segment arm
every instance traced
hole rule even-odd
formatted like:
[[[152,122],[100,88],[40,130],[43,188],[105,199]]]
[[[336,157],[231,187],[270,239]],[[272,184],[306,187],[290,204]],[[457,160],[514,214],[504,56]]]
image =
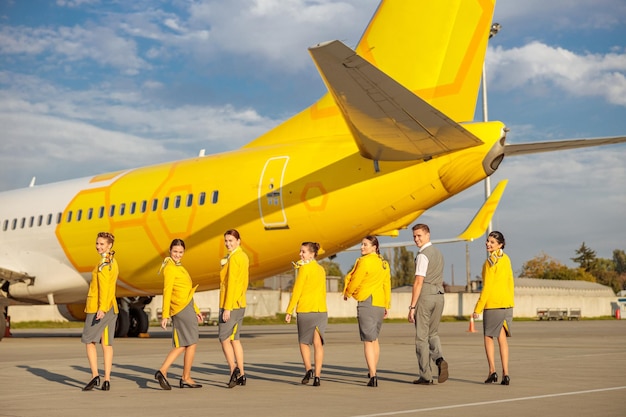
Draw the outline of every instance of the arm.
[[[299,271],[295,280],[290,301],[287,308],[286,312],[290,319],[294,309],[296,306],[303,292],[308,276],[306,268],[302,267]],[[288,323],[287,319],[286,315],[286,320]]]
[[[98,320],[102,319],[108,310],[112,298],[114,298],[115,284],[117,278],[111,265],[106,265],[97,273],[98,294],[98,306],[96,315],[96,319]]]
[[[424,276],[416,275],[415,280],[413,285],[411,302],[409,311],[408,316],[408,320],[411,324],[415,322],[415,311],[416,305],[420,295],[424,280]]]
[[[367,274],[367,269],[365,263],[360,261],[364,258],[358,258],[352,270],[349,274],[349,279],[346,280],[346,285],[344,291],[344,299],[351,297],[357,292]]]
[[[492,294],[492,284],[493,278],[495,271],[495,266],[490,266],[488,262],[489,261],[485,261],[482,272],[483,283],[483,287],[474,309],[473,317],[476,318],[479,314],[483,312],[485,306]]]
[[[164,286],[162,304],[162,316],[161,327],[165,329],[169,318],[171,315],[171,302],[173,291],[175,277],[173,272],[168,264],[163,270],[164,282]]]

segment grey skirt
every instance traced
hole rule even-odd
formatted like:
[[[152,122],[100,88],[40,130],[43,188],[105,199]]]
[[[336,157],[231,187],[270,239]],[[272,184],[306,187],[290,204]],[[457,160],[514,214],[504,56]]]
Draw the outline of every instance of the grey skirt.
[[[218,340],[222,342],[228,339],[233,340],[240,340],[240,331],[245,313],[245,308],[231,310],[230,318],[227,323],[223,321],[223,309],[220,309],[219,313],[218,334]]]
[[[483,328],[485,337],[486,336],[498,338],[502,329],[503,327],[507,337],[511,337],[511,331],[510,326],[513,319],[513,308],[502,308],[500,309],[485,309],[483,313]]]
[[[360,336],[361,341],[366,341],[371,342],[378,339],[384,318],[385,308],[381,307],[372,306],[372,298],[370,295],[366,300],[358,302],[357,309],[357,314]]]
[[[184,309],[171,317],[173,329],[172,334],[172,343],[174,347],[186,347],[198,343],[199,337],[198,319],[194,307],[193,298]]]
[[[318,331],[321,339],[322,344],[324,344],[324,335],[328,320],[328,316],[327,312],[310,312],[308,313],[297,313],[297,320],[298,340],[300,344],[312,345],[314,340],[314,335],[315,331]]]
[[[96,313],[87,313],[81,340],[82,343],[95,343],[100,342],[102,345],[107,346],[113,345],[117,316],[118,316],[112,307],[101,320],[96,320]]]

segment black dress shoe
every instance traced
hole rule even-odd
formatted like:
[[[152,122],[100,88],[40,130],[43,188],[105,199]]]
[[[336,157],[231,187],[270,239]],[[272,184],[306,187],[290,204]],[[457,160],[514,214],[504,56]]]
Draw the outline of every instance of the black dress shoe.
[[[320,377],[316,377],[318,376],[314,377],[313,387],[314,386],[320,386]]]
[[[301,382],[303,384],[308,384],[311,378],[313,378],[313,371],[314,370],[310,369],[308,370],[307,370]]]
[[[100,380],[99,376],[97,376],[93,378],[92,379],[82,390],[83,391],[88,391],[92,390],[95,386],[99,386],[100,384]]]
[[[438,369],[438,383],[442,383],[446,381],[447,380],[449,375],[448,372],[448,364],[443,358],[439,358],[436,362]]]
[[[104,381],[103,383],[102,390],[105,391],[109,391],[110,389],[110,382],[108,381]]]
[[[510,385],[510,377],[508,375],[504,375],[502,381],[501,380],[501,385]]]
[[[496,372],[492,372],[484,382],[486,384],[493,383],[497,383],[498,380],[498,376]]]
[[[181,378],[179,382],[179,383],[180,388],[200,388],[203,386],[200,384],[187,382],[185,381]]]
[[[165,377],[159,369],[155,374],[155,379],[157,379],[160,385],[163,390],[171,390],[171,387],[169,383]]]
[[[418,379],[413,381],[413,384],[424,385],[433,385],[433,381],[432,380],[428,380],[422,377],[421,377]]]
[[[237,379],[237,385],[245,386],[247,381],[246,376],[244,375],[240,375]]]
[[[371,377],[367,385],[368,386],[373,387],[377,387],[378,385],[378,380],[376,375],[375,375]]]
[[[230,377],[230,379],[227,385],[228,385],[229,388],[232,388],[236,386],[237,385],[237,381],[240,375],[240,369],[237,367],[235,367]]]

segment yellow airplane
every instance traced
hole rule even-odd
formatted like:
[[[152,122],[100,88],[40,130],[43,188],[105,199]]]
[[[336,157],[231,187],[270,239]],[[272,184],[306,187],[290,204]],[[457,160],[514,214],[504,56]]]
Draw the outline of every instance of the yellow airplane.
[[[351,247],[368,234],[395,236],[430,208],[494,174],[505,155],[511,155],[623,142],[626,137],[509,145],[505,144],[506,126],[500,122],[472,123],[495,0],[384,0],[380,4],[355,50],[337,41],[318,44],[309,49],[329,92],[307,109],[238,150],[0,193],[0,292],[2,303],[56,303],[69,316],[80,318],[95,258],[94,242],[97,232],[110,231],[116,236],[115,247],[120,273],[117,294],[124,308],[118,319],[118,336],[127,333],[130,313],[132,325],[129,335],[148,330],[143,304],[162,290],[162,278],[157,272],[173,237],[185,239],[188,249],[183,262],[201,291],[219,287],[220,259],[225,255],[223,232],[233,227],[240,231],[244,250],[249,254],[251,279],[256,281],[289,269],[302,241],[319,241],[328,257]]]

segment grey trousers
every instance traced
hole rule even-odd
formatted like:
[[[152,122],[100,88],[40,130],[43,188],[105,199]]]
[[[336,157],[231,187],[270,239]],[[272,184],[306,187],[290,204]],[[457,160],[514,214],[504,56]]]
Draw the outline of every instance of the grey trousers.
[[[427,380],[432,380],[431,361],[435,361],[443,356],[438,330],[444,306],[444,294],[439,294],[429,295],[421,294],[418,300],[415,312],[415,322],[416,332],[415,345],[416,353],[419,369],[419,376]]]

